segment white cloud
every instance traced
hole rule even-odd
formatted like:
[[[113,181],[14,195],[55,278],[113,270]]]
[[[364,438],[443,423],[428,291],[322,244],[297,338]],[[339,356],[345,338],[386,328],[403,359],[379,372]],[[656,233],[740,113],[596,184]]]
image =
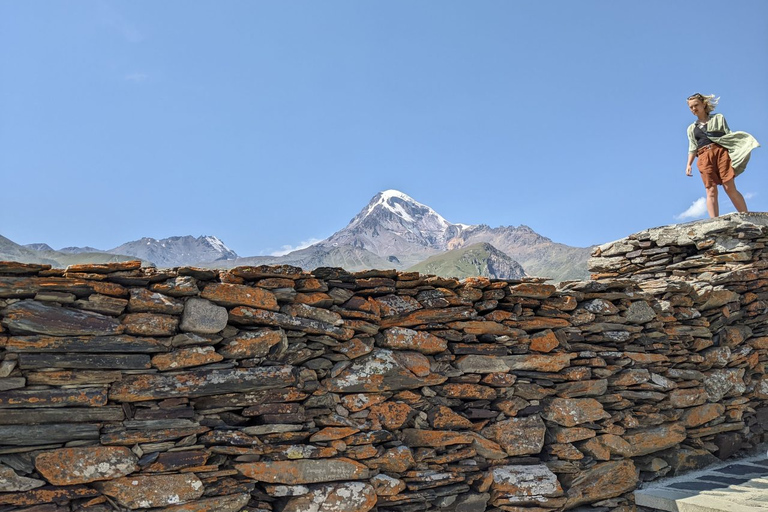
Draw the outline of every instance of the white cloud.
[[[313,238],[300,242],[297,246],[283,245],[280,250],[270,253],[270,256],[282,256],[291,252],[302,249],[321,241],[322,239]]]
[[[679,220],[699,218],[706,216],[708,214],[706,204],[706,197],[701,197],[693,202],[689,208],[680,214],[674,217]]]
[[[743,195],[745,199],[751,199],[757,196],[759,194],[751,192],[746,192],[748,193],[744,193]]]
[[[140,83],[144,82],[148,79],[148,75],[144,73],[136,72],[138,73],[133,73],[129,74],[124,77],[126,81],[134,82],[136,83]]]

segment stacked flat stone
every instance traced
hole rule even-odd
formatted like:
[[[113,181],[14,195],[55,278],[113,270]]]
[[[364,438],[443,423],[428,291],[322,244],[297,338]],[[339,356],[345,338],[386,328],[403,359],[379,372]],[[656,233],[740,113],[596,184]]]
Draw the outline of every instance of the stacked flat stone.
[[[544,512],[554,510],[633,511],[631,494],[640,481],[703,466],[764,441],[768,399],[764,365],[768,356],[766,268],[766,216],[729,216],[715,229],[696,231],[704,223],[651,230],[598,248],[591,265],[595,280],[552,285],[538,279],[507,281],[473,278],[460,281],[393,271],[347,272],[326,267],[308,273],[294,267],[241,267],[230,270],[141,268],[139,262],[71,266],[65,270],[15,263],[0,263],[0,512],[109,511],[114,510],[307,512],[426,511],[467,512]]]

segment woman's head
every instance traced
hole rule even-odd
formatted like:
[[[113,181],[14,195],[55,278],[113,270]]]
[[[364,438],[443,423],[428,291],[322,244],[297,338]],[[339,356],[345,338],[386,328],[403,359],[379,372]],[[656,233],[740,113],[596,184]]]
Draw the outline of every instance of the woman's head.
[[[708,115],[715,109],[720,99],[714,95],[704,95],[699,93],[695,93],[687,98],[688,105],[693,114],[700,117],[700,114]]]

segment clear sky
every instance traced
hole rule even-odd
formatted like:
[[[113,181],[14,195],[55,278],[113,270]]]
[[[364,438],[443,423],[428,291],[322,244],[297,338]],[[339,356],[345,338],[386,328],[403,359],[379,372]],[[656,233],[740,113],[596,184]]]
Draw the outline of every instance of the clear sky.
[[[430,206],[453,223],[528,226],[557,242],[583,246],[614,240],[649,227],[680,222],[680,216],[705,195],[700,176],[686,177],[687,127],[693,119],[684,100],[695,91],[721,95],[720,108],[732,129],[748,131],[763,143],[737,183],[753,211],[768,211],[768,1],[476,0],[305,0],[215,1],[0,0],[0,234],[18,243],[45,242],[55,248],[76,245],[108,249],[143,236],[216,235],[241,256],[265,254],[326,237],[342,227],[380,190],[395,188]],[[734,210],[721,190],[721,213]]]

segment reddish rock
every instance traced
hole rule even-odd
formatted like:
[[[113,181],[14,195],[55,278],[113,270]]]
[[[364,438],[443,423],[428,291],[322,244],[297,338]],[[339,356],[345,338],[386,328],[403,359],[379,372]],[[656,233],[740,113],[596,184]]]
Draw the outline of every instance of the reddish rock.
[[[307,293],[297,293],[293,301],[298,304],[304,304],[319,308],[329,308],[333,305],[334,301],[332,297],[326,293],[320,292],[311,292]]]
[[[559,318],[535,317],[528,317],[515,321],[509,321],[508,323],[514,327],[527,331],[533,331],[549,329],[554,329],[568,327],[571,325],[569,321],[565,319]]]
[[[473,439],[472,446],[476,453],[485,458],[491,460],[499,460],[506,459],[508,455],[501,445],[484,437],[481,435],[474,432],[469,432]]]
[[[65,407],[69,406],[82,407],[99,407],[107,405],[107,393],[105,389],[93,388],[65,388],[55,389],[14,390],[0,392],[0,408],[52,407]]]
[[[211,283],[206,286],[200,296],[222,306],[234,307],[235,306],[248,306],[261,309],[276,311],[279,309],[275,295],[269,291],[263,288],[243,285],[233,284]]]
[[[453,322],[449,324],[450,327],[473,335],[482,335],[511,336],[515,337],[519,336],[519,331],[512,327],[494,321],[486,320],[481,321],[475,320],[476,321]]]
[[[160,507],[185,503],[200,498],[204,491],[204,486],[198,477],[193,474],[175,474],[170,475],[142,476],[124,477],[94,484],[104,494],[111,497],[119,504],[130,509]]]
[[[610,414],[604,411],[602,404],[596,400],[589,398],[580,399],[554,398],[547,406],[543,415],[545,419],[566,427],[572,427],[584,423],[588,423],[611,417]]]
[[[377,495],[374,487],[367,483],[361,482],[344,482],[342,483],[321,485],[313,487],[307,494],[289,499],[280,512],[368,512],[377,504]]]
[[[355,393],[357,394],[346,394],[341,398],[341,402],[344,407],[351,412],[358,412],[366,409],[378,403],[384,402],[387,398],[383,395],[377,394]]]
[[[373,487],[377,496],[393,496],[398,494],[406,489],[406,484],[402,480],[388,476],[384,474],[380,474],[370,478],[370,483]]]
[[[382,347],[398,350],[411,350],[425,354],[436,354],[447,350],[447,341],[444,339],[423,331],[417,331],[401,327],[394,327],[385,330],[382,334],[384,335],[378,338],[378,345]]]
[[[619,496],[636,488],[638,481],[638,473],[631,459],[598,464],[580,473],[571,481],[566,493],[567,498],[566,509],[570,509],[582,504],[595,502]]]
[[[348,427],[326,427],[312,435],[308,440],[313,443],[320,442],[324,442],[341,439],[359,432],[359,429]]]
[[[540,453],[543,447],[546,428],[543,421],[538,415],[528,417],[514,418],[493,424],[483,429],[480,433],[486,438],[496,442],[506,451],[509,456],[515,456]]]
[[[447,383],[439,388],[443,395],[449,398],[456,398],[466,400],[492,400],[497,397],[497,393],[496,389],[490,387],[477,384]]]
[[[716,403],[702,405],[688,409],[682,416],[681,421],[684,426],[688,428],[699,426],[722,416],[725,412],[725,406],[722,404]]]
[[[369,459],[362,462],[372,470],[376,470],[393,473],[404,473],[416,463],[411,450],[408,446],[400,446],[390,449],[385,452],[379,457]]]
[[[548,445],[548,452],[560,460],[580,460],[584,458],[584,454],[573,445],[569,443],[556,443]]]
[[[559,346],[559,342],[553,331],[548,330],[533,334],[530,339],[530,349],[534,351],[546,353],[550,352]]]
[[[109,480],[127,475],[139,469],[137,463],[138,459],[128,448],[122,447],[100,446],[77,448],[66,448],[40,453],[35,459],[35,466],[37,470],[46,480],[55,485],[69,485],[86,483],[103,480]]]
[[[229,314],[230,321],[242,325],[255,325],[279,327],[289,330],[295,330],[311,334],[316,334],[327,335],[338,340],[345,341],[354,337],[354,330],[342,327],[338,327],[324,322],[311,319],[290,316],[282,313],[258,309],[242,306],[238,306],[231,310]]]
[[[556,287],[550,284],[538,283],[521,283],[514,285],[510,285],[507,290],[508,296],[519,297],[524,297],[538,299],[545,299],[551,296],[556,291]]]
[[[174,315],[179,314],[183,311],[184,305],[183,301],[162,294],[157,292],[152,292],[144,288],[132,288],[130,291],[130,299],[128,303],[128,310],[133,313],[147,312],[151,313],[170,314]]]
[[[407,404],[399,402],[386,402],[380,404],[374,405],[369,408],[370,412],[369,417],[374,423],[374,428],[378,428],[378,424],[389,430],[400,429],[416,412]]]
[[[126,333],[131,334],[145,336],[171,336],[175,334],[178,326],[179,320],[175,316],[147,313],[132,313],[124,316],[123,323]]]
[[[434,429],[441,430],[453,430],[470,429],[473,425],[471,421],[463,416],[455,412],[451,408],[444,406],[438,406],[429,411],[428,416],[430,424]]]
[[[572,443],[574,442],[592,438],[596,436],[595,430],[583,427],[566,428],[558,426],[552,426],[548,428],[548,433],[551,438],[558,443]]]
[[[472,319],[476,317],[477,313],[474,308],[458,306],[460,307],[451,307],[419,310],[382,319],[381,326],[383,328],[396,327],[394,326],[408,327],[432,323],[444,323]]]
[[[682,424],[676,423],[662,425],[657,427],[641,430],[631,431],[621,437],[631,446],[631,452],[629,456],[633,457],[645,455],[666,449],[672,447],[686,439],[686,429]]]
[[[153,338],[140,338],[123,335],[113,336],[12,336],[6,339],[0,337],[0,346],[11,352],[52,353],[112,353],[116,352],[129,353],[146,353],[167,352],[168,346]]]
[[[208,346],[203,347],[192,347],[177,350],[173,352],[154,356],[151,361],[152,366],[162,371],[186,368],[204,365],[218,362],[223,360],[223,356],[215,351],[214,347]]]
[[[247,478],[262,482],[295,485],[339,481],[368,479],[369,471],[366,466],[350,459],[341,459],[313,460],[275,461],[258,462],[241,464],[236,464],[235,468]]]
[[[624,355],[632,360],[637,363],[642,364],[650,364],[663,363],[668,361],[668,357],[662,354],[652,354],[633,352],[625,352]]]
[[[536,354],[507,356],[499,358],[512,370],[527,370],[545,372],[558,372],[569,366],[571,360],[577,354],[567,353],[559,353],[550,355]]]
[[[460,444],[471,444],[473,440],[469,434],[449,431],[433,430],[409,429],[402,430],[404,442],[411,447],[441,447]]]
[[[229,272],[238,277],[248,280],[252,280],[270,278],[281,278],[285,279],[296,280],[303,277],[307,277],[301,268],[289,265],[277,265],[273,266],[267,265],[262,265],[258,266],[241,266],[233,268]]]
[[[26,506],[37,505],[45,503],[64,502],[71,500],[85,498],[92,498],[100,495],[99,491],[83,485],[73,485],[75,486],[53,487],[45,487],[22,492],[4,493],[0,494],[0,505]]]
[[[350,359],[355,359],[370,353],[373,349],[373,340],[369,338],[365,340],[358,338],[354,338],[344,343],[340,343],[334,350],[345,355]]]
[[[630,386],[638,384],[641,384],[650,380],[650,372],[646,369],[624,369],[618,374],[610,378],[609,381],[612,386]]]
[[[176,297],[195,296],[199,295],[199,291],[196,279],[190,276],[180,276],[163,282],[150,285],[150,290],[162,293],[171,296]]]
[[[230,359],[239,359],[263,357],[267,356],[272,347],[282,342],[287,344],[287,337],[282,329],[273,330],[267,329],[262,329],[255,331],[241,331],[233,338],[226,340],[219,349],[218,352],[224,357]]]

